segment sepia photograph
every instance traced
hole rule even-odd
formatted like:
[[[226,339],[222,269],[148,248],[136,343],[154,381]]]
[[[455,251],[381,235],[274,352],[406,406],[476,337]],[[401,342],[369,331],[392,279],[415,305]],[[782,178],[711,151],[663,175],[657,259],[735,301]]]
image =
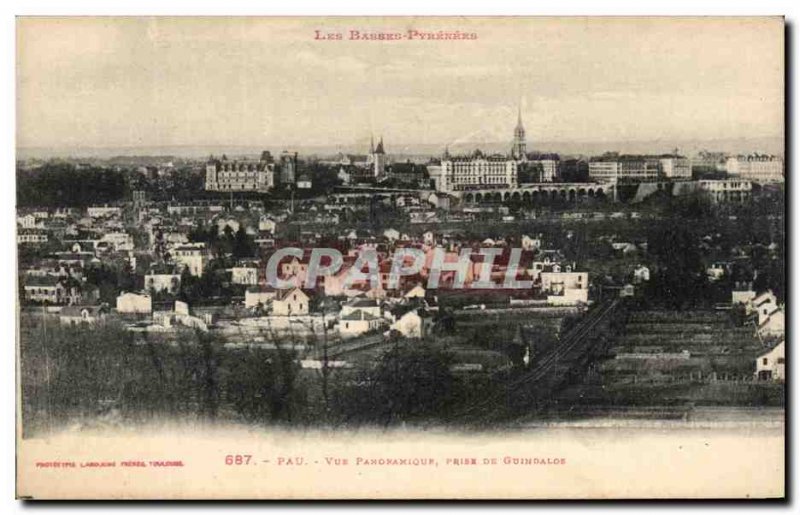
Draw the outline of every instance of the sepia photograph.
[[[16,240],[16,494],[18,499],[785,499],[786,492],[787,305],[785,19],[779,16],[524,17],[19,16],[16,20],[15,236]]]

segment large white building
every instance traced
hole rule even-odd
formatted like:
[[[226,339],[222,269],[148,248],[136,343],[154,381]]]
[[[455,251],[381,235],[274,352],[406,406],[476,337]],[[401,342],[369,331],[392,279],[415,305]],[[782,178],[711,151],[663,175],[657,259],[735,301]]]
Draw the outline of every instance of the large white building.
[[[205,189],[209,191],[267,191],[273,188],[275,184],[275,164],[269,152],[263,152],[260,160],[229,160],[225,155],[220,159],[211,158],[206,165]]]
[[[477,149],[473,154],[466,156],[457,156],[453,157],[446,153],[441,162],[441,169],[435,171],[436,188],[440,191],[450,192],[491,187],[516,187],[519,167],[519,161],[500,154],[487,156]]]
[[[470,155],[453,156],[446,150],[439,164],[428,165],[428,173],[437,191],[449,192],[464,191],[472,189],[515,188],[519,183],[519,173],[521,166],[538,163],[542,169],[541,177],[537,177],[537,182],[554,182],[558,171],[558,156],[552,155],[534,156],[527,153],[526,135],[520,112],[513,134],[513,141],[509,155],[499,154],[487,155],[477,149]]]
[[[784,182],[784,164],[783,159],[777,156],[756,154],[747,155],[731,156],[726,161],[726,171],[728,175],[761,183],[775,183]]]
[[[687,158],[675,155],[676,156],[664,156],[659,159],[661,167],[661,171],[664,177],[670,179],[692,179],[692,168],[691,161]]]
[[[603,182],[651,182],[666,177],[663,168],[662,157],[656,156],[643,156],[613,155],[611,156],[603,156],[593,159],[589,163],[589,175],[592,180]],[[685,174],[688,168],[688,176],[691,177],[691,170],[689,162],[684,158],[677,158],[668,156],[663,158],[668,163],[670,173],[680,173]]]
[[[175,246],[170,250],[170,254],[174,262],[181,267],[187,269],[191,275],[199,277],[203,275],[205,265],[207,258],[207,252],[205,243],[201,242],[195,243],[188,243]]]
[[[589,163],[589,175],[594,180],[604,182],[650,182],[662,179],[670,179],[687,180],[692,178],[691,162],[688,158],[675,154],[670,155],[650,156],[628,155],[605,155],[592,159]]]
[[[617,161],[594,160],[589,162],[589,174],[592,180],[603,182],[616,182],[619,177],[620,171],[620,163]]]
[[[737,179],[728,179],[726,180],[703,180],[697,181],[699,189],[707,194],[714,202],[741,201],[746,201],[750,199],[753,184],[749,181]]]

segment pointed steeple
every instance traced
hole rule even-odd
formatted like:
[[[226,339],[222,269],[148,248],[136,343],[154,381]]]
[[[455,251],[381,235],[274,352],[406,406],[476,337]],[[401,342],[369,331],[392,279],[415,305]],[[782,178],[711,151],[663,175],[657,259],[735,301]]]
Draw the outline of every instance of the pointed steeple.
[[[512,149],[511,153],[513,158],[525,160],[526,156],[526,135],[521,116],[521,101],[518,108],[518,120],[517,125],[514,131],[514,135]]]
[[[374,154],[375,150],[374,143],[374,135],[371,135],[370,144],[370,154]]]
[[[374,153],[379,154],[385,154],[383,141],[383,137],[381,136],[377,147],[374,151]]]

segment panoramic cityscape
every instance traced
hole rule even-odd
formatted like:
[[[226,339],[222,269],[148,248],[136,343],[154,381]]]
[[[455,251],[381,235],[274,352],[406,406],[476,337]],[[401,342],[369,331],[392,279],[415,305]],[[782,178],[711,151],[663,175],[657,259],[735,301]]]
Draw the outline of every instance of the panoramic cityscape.
[[[169,156],[27,159],[17,163],[19,286],[24,431],[33,433],[66,423],[111,424],[173,416],[308,425],[423,423],[488,425],[601,416],[683,419],[713,408],[782,408],[785,365],[784,320],[784,162],[782,157],[754,151],[735,155],[708,149],[689,156],[680,153],[563,155],[540,149],[527,135],[521,106],[509,124],[507,152],[454,152],[445,146],[437,156],[393,156],[391,141],[373,134],[363,152],[305,156],[291,149],[265,149],[257,155],[224,154],[193,158]]]
[[[16,198],[20,410],[23,439],[69,428],[127,427],[164,421],[300,427],[421,427],[500,428],[580,424],[723,424],[740,419],[782,425],[785,396],[785,188],[782,33],[780,20],[687,19],[675,24],[663,20],[425,19],[406,27],[382,19],[132,18],[107,20],[28,18],[19,24]],[[398,38],[348,38],[352,34],[399,34]],[[631,52],[633,39],[648,51]]]
[[[135,16],[21,16],[16,18],[15,264],[16,450],[18,499],[760,499],[786,496],[787,326],[787,196],[792,160],[785,144],[787,21],[781,16],[357,17]]]

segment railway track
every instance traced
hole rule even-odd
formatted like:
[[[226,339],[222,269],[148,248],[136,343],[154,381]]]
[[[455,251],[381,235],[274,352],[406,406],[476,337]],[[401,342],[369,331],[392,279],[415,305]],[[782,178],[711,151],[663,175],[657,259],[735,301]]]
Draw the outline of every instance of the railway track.
[[[553,384],[557,384],[563,377],[553,377],[553,372],[557,373],[560,365],[566,365],[567,370],[573,367],[577,359],[583,357],[589,349],[590,341],[588,337],[594,328],[609,316],[619,304],[619,298],[591,310],[579,324],[569,330],[553,350],[545,355],[528,371],[521,376],[507,383],[502,393],[477,402],[455,417],[459,419],[482,414],[483,421],[493,418],[503,412],[506,407],[504,401],[524,388],[529,389],[533,386],[542,383],[546,379],[554,379]]]
[[[381,333],[364,338],[360,338],[356,341],[335,344],[329,346],[327,351],[328,359],[339,358],[345,355],[364,350],[377,346],[386,341],[386,339]],[[318,359],[322,359],[322,351],[318,351]]]

